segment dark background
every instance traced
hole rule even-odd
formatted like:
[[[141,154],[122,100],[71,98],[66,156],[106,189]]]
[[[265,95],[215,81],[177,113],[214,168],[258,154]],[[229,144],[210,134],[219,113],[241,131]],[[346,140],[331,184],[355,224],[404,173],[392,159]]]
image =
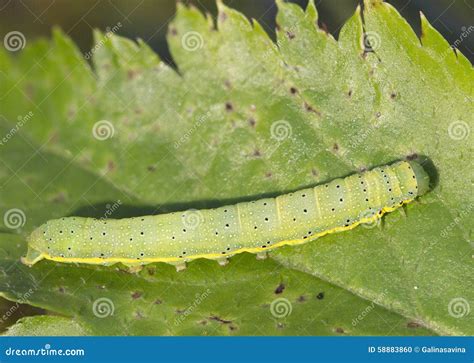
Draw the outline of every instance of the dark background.
[[[171,59],[165,39],[167,25],[173,16],[176,4],[175,0],[0,0],[0,35],[2,39],[8,31],[16,30],[21,32],[26,36],[27,42],[39,36],[49,36],[52,25],[58,25],[74,39],[84,53],[91,49],[92,43],[92,28],[106,29],[121,21],[122,26],[117,33],[133,39],[140,37],[159,53],[162,59],[169,62]],[[452,44],[459,38],[461,33],[474,23],[474,0],[388,0],[406,18],[419,35],[419,11],[422,11],[434,27]],[[346,20],[354,11],[359,0],[315,0],[320,16],[320,24],[337,37],[339,30]],[[273,0],[224,0],[225,4],[242,12],[248,17],[257,19],[274,38],[276,6]],[[473,63],[474,59],[474,30],[458,47]],[[201,9],[216,14],[215,0],[194,0],[182,2],[192,3]],[[292,0],[305,7],[307,0]]]

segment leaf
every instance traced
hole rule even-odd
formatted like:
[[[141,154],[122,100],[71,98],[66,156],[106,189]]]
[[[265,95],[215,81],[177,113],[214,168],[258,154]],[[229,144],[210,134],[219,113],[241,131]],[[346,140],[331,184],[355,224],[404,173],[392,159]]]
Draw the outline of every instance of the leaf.
[[[8,336],[81,336],[90,334],[90,332],[75,322],[68,318],[53,316],[36,316],[34,317],[27,317],[20,320],[14,325],[10,327],[5,335]]]
[[[169,45],[180,74],[162,63],[144,43],[96,32],[92,71],[69,39],[55,30],[52,42],[30,42],[16,60],[0,51],[1,134],[8,134],[19,116],[32,115],[2,147],[0,176],[2,213],[17,207],[25,213],[26,222],[17,235],[3,233],[0,290],[8,299],[17,300],[30,288],[36,287],[29,303],[68,316],[88,325],[95,334],[325,334],[472,334],[472,300],[472,193],[466,185],[473,178],[468,166],[472,156],[472,66],[458,51],[457,55],[423,17],[421,43],[403,19],[387,4],[375,1],[365,4],[364,23],[358,10],[345,24],[337,41],[317,27],[317,12],[312,1],[304,12],[299,6],[279,2],[277,45],[272,42],[255,20],[251,24],[242,15],[219,2],[218,29],[196,9],[178,4],[178,12],[169,29]],[[212,261],[196,261],[181,275],[168,266],[156,263],[135,276],[113,267],[74,266],[43,262],[29,269],[16,262],[25,249],[24,237],[36,226],[49,219],[67,215],[103,216],[113,203],[121,202],[113,218],[220,205],[267,195],[275,195],[397,160],[416,153],[438,180],[432,192],[400,213],[389,214],[379,228],[359,228],[298,247],[284,248],[272,254],[272,261],[261,262],[246,254],[234,257],[228,267],[220,268]],[[269,305],[281,296],[291,302],[292,314],[281,320],[271,315]],[[100,297],[112,301],[115,313],[105,318],[96,317],[91,309]],[[212,292],[180,323],[182,315],[208,287]],[[283,136],[272,134],[272,128],[279,120],[290,126]],[[464,314],[452,309],[460,300]],[[281,294],[274,294],[281,282],[286,287]],[[324,291],[323,301],[314,297]]]

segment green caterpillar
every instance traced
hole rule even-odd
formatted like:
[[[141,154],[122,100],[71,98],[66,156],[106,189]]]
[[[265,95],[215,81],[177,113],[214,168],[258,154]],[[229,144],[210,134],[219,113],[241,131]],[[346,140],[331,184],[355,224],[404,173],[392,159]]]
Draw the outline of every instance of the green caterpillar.
[[[243,252],[257,253],[260,258],[268,251],[284,245],[297,245],[315,239],[326,234],[351,229],[362,223],[370,223],[428,191],[429,187],[429,177],[421,165],[413,161],[400,161],[388,166],[379,167],[367,172],[356,174],[321,185],[278,196],[211,209],[180,212],[115,220],[101,220],[90,218],[70,217],[49,221],[33,231],[29,238],[28,253],[22,260],[25,264],[32,265],[42,259],[73,263],[104,264],[123,263],[131,266],[157,262],[164,262],[175,264],[178,270],[184,268],[187,261],[199,258],[215,259],[224,265],[230,256]]]

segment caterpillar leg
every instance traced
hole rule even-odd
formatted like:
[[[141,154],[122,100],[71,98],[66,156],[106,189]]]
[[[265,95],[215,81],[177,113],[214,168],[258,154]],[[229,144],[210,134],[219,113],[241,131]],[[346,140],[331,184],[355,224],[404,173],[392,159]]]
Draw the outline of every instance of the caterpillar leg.
[[[221,257],[223,258],[218,258],[217,261],[218,262],[220,266],[224,266],[228,264],[229,262],[228,258],[226,257]]]
[[[175,266],[177,272],[179,272],[185,270],[187,266],[186,267],[186,262],[184,261],[180,262],[176,262],[174,263],[170,263]]]

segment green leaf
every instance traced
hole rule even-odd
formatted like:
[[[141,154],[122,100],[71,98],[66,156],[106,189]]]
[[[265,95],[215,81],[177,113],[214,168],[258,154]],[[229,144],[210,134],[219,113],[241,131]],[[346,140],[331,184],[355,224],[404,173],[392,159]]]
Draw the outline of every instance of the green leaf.
[[[77,336],[90,335],[90,331],[80,325],[71,319],[57,316],[36,316],[34,317],[27,317],[20,320],[14,325],[10,327],[4,335],[9,336]]]
[[[25,214],[25,224],[14,230],[4,227],[0,240],[2,250],[0,290],[7,299],[18,300],[31,288],[36,292],[27,298],[30,304],[70,317],[96,334],[446,334],[472,334],[474,324],[469,309],[473,302],[472,239],[473,205],[470,165],[472,158],[472,66],[458,51],[457,55],[423,17],[421,43],[406,22],[387,4],[376,1],[366,3],[363,24],[359,10],[346,22],[337,41],[317,27],[317,12],[312,1],[306,10],[279,1],[277,44],[272,43],[256,21],[251,22],[218,1],[217,32],[209,18],[178,3],[177,16],[170,25],[168,41],[180,74],[161,62],[144,43],[96,32],[92,71],[74,45],[59,31],[54,32],[52,42],[30,42],[16,59],[0,50],[0,135],[11,135],[19,115],[27,119],[0,148],[0,205],[2,214],[17,207]],[[247,254],[234,257],[225,269],[210,261],[194,261],[184,273],[177,274],[170,265],[155,264],[134,275],[118,267],[76,266],[42,262],[28,269],[17,261],[25,249],[24,237],[35,227],[49,219],[67,215],[103,216],[114,202],[120,205],[113,218],[220,205],[267,195],[274,195],[343,176],[362,168],[385,164],[417,153],[437,182],[432,191],[402,212],[389,214],[378,228],[358,228],[350,232],[328,236],[300,247],[281,248],[264,263]],[[281,320],[271,314],[270,304],[278,298],[288,299],[293,312]],[[271,126],[284,119],[290,127],[286,137],[276,142]],[[115,313],[104,318],[94,315],[93,307],[110,300]],[[97,125],[105,125],[109,134],[97,132]],[[282,283],[285,287],[280,294],[274,293]],[[315,298],[324,291],[324,299]]]

